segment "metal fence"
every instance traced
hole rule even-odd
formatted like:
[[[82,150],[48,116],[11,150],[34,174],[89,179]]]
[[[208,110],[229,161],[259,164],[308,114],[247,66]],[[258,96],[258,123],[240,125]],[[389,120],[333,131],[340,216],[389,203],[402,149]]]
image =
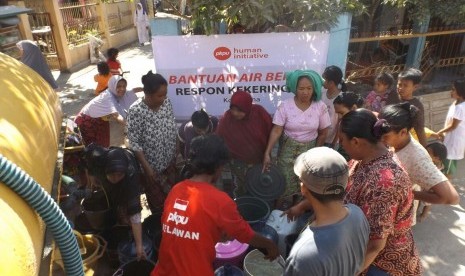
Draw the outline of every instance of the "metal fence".
[[[68,45],[77,45],[88,42],[88,34],[96,35],[98,36],[103,34],[103,32],[99,26],[99,17],[97,11],[97,5],[99,4],[97,0],[80,0],[76,1],[59,1],[59,7],[63,20]]]
[[[405,69],[409,48],[416,39],[425,39],[424,46],[419,57],[416,61],[423,73],[423,82],[431,85],[440,87],[464,76],[465,70],[465,24],[447,25],[442,25],[432,20],[427,32],[423,33],[416,33],[408,26],[402,26],[398,30],[395,26],[389,30],[374,33],[360,34],[355,31],[351,33],[348,60],[346,68],[346,76],[349,81],[371,84],[375,76],[382,72],[389,72],[395,75]]]
[[[54,38],[50,14],[46,12],[36,12],[28,14],[32,35],[34,40],[37,44],[46,58],[48,64],[51,69],[59,69],[60,65],[57,50],[56,42]]]

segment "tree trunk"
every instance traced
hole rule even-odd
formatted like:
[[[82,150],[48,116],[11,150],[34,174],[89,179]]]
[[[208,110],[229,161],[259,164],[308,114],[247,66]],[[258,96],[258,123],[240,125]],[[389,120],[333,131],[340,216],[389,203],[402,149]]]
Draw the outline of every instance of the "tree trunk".
[[[371,37],[374,30],[373,31],[375,16],[376,12],[380,5],[380,1],[374,1],[371,7],[372,9],[369,11],[368,16],[364,17],[362,29],[360,33],[363,38],[364,34],[369,32],[370,33],[365,36]],[[360,42],[359,45],[358,51],[357,53],[355,62],[358,64],[362,61],[362,57],[365,56],[366,42]]]

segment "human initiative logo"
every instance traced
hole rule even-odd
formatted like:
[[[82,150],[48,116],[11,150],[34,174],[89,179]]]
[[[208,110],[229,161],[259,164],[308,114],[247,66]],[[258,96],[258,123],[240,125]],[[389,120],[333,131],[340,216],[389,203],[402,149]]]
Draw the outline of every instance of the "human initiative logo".
[[[213,52],[213,56],[218,60],[223,61],[228,59],[232,57],[234,59],[265,59],[269,58],[269,54],[265,52],[264,52],[262,48],[233,48],[233,50],[231,50],[227,47],[221,46],[222,47],[217,47]]]

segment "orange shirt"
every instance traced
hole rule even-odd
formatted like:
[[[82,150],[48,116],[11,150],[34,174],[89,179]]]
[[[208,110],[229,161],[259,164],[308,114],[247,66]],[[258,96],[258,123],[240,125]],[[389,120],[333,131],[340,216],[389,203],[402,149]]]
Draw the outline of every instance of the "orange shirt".
[[[215,246],[220,240],[221,236],[225,233],[243,243],[249,243],[255,233],[244,219],[239,214],[235,202],[225,193],[208,183],[186,180],[175,185],[170,192],[165,202],[162,220],[162,239],[159,251],[158,262],[150,276],[172,275],[207,276],[214,276],[213,265],[216,255]]]
[[[98,74],[94,76],[94,81],[97,82],[97,86],[95,90],[95,95],[98,95],[106,89],[107,89],[109,80],[112,76],[112,74],[104,75]]]

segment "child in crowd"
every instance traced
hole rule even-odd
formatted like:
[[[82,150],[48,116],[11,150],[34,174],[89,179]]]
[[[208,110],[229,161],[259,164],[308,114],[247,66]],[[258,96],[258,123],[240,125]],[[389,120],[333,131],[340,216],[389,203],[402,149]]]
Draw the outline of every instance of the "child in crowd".
[[[427,144],[426,149],[436,167],[449,179],[450,179],[444,164],[447,164],[447,149],[442,142],[438,141],[434,141]],[[419,210],[423,206],[420,212],[418,209],[419,215],[418,221],[421,222],[428,216],[431,210],[431,204],[425,202],[421,202],[418,208]]]
[[[419,141],[422,146],[426,146],[427,140],[424,128],[425,127],[424,116],[424,107],[420,100],[412,95],[419,87],[420,83],[422,79],[422,73],[420,70],[413,68],[408,68],[400,73],[398,77],[397,87],[397,91],[399,95],[401,101],[407,101],[413,106],[417,107],[418,111],[415,121],[413,125],[413,130],[415,130],[410,132],[414,138]]]
[[[448,179],[449,177],[447,174],[447,170],[446,166],[447,162],[447,149],[445,145],[440,141],[433,141],[427,144],[426,147],[427,152],[428,150],[429,155],[433,161],[434,165],[440,169],[442,173],[446,175]]]
[[[374,81],[373,91],[370,92],[367,96],[364,103],[364,107],[374,112],[378,112],[386,105],[399,103],[400,101],[398,94],[392,90],[392,86],[394,83],[394,78],[390,73],[384,72],[379,74],[378,74]]]
[[[362,106],[364,102],[362,98],[361,98],[359,94],[352,92],[343,92],[337,96],[334,100],[333,102],[335,111],[339,118],[340,118],[350,111],[362,107]]]
[[[149,23],[148,19],[147,12],[144,8],[141,3],[137,3],[134,18],[134,25],[136,28],[138,36],[140,46],[144,46],[145,43],[149,41],[149,33],[148,31],[149,27]]]
[[[340,120],[344,115],[350,111],[361,107],[364,103],[363,98],[359,95],[353,92],[342,92],[334,99],[333,103],[335,112],[339,118],[336,129],[339,131]],[[340,142],[337,150],[347,161],[351,158],[340,145]],[[336,137],[340,137],[337,134]]]
[[[107,63],[110,69],[111,74],[114,75],[121,75],[122,73],[121,64],[117,58],[119,53],[119,50],[115,48],[109,48],[107,51]]]
[[[112,75],[110,72],[110,68],[106,62],[99,62],[97,65],[98,75],[97,73],[94,77],[94,81],[97,82],[97,86],[95,90],[95,94],[96,96],[100,94],[102,92],[107,89],[108,85],[108,82]]]
[[[465,154],[465,83],[465,79],[454,81],[451,93],[451,97],[455,100],[449,108],[446,118],[445,127],[438,132],[439,135],[444,136],[444,144],[447,149],[447,159],[450,161],[448,165],[448,174],[454,174],[456,170],[456,166],[457,160],[463,159]]]
[[[209,116],[207,112],[203,109],[194,112],[191,116],[191,120],[184,123],[179,127],[178,132],[178,138],[180,151],[184,159],[188,157],[190,146],[192,139],[198,136],[207,134],[214,133],[218,124],[218,119],[213,116]]]
[[[334,147],[337,141],[338,141],[338,137],[336,137],[337,131],[338,116],[335,112],[333,102],[336,97],[342,92],[347,91],[347,87],[343,78],[343,71],[338,67],[333,65],[327,67],[324,71],[322,75],[324,81],[323,85],[327,92],[321,94],[321,100],[327,105],[331,123],[331,125],[327,133],[325,142],[325,146]]]

